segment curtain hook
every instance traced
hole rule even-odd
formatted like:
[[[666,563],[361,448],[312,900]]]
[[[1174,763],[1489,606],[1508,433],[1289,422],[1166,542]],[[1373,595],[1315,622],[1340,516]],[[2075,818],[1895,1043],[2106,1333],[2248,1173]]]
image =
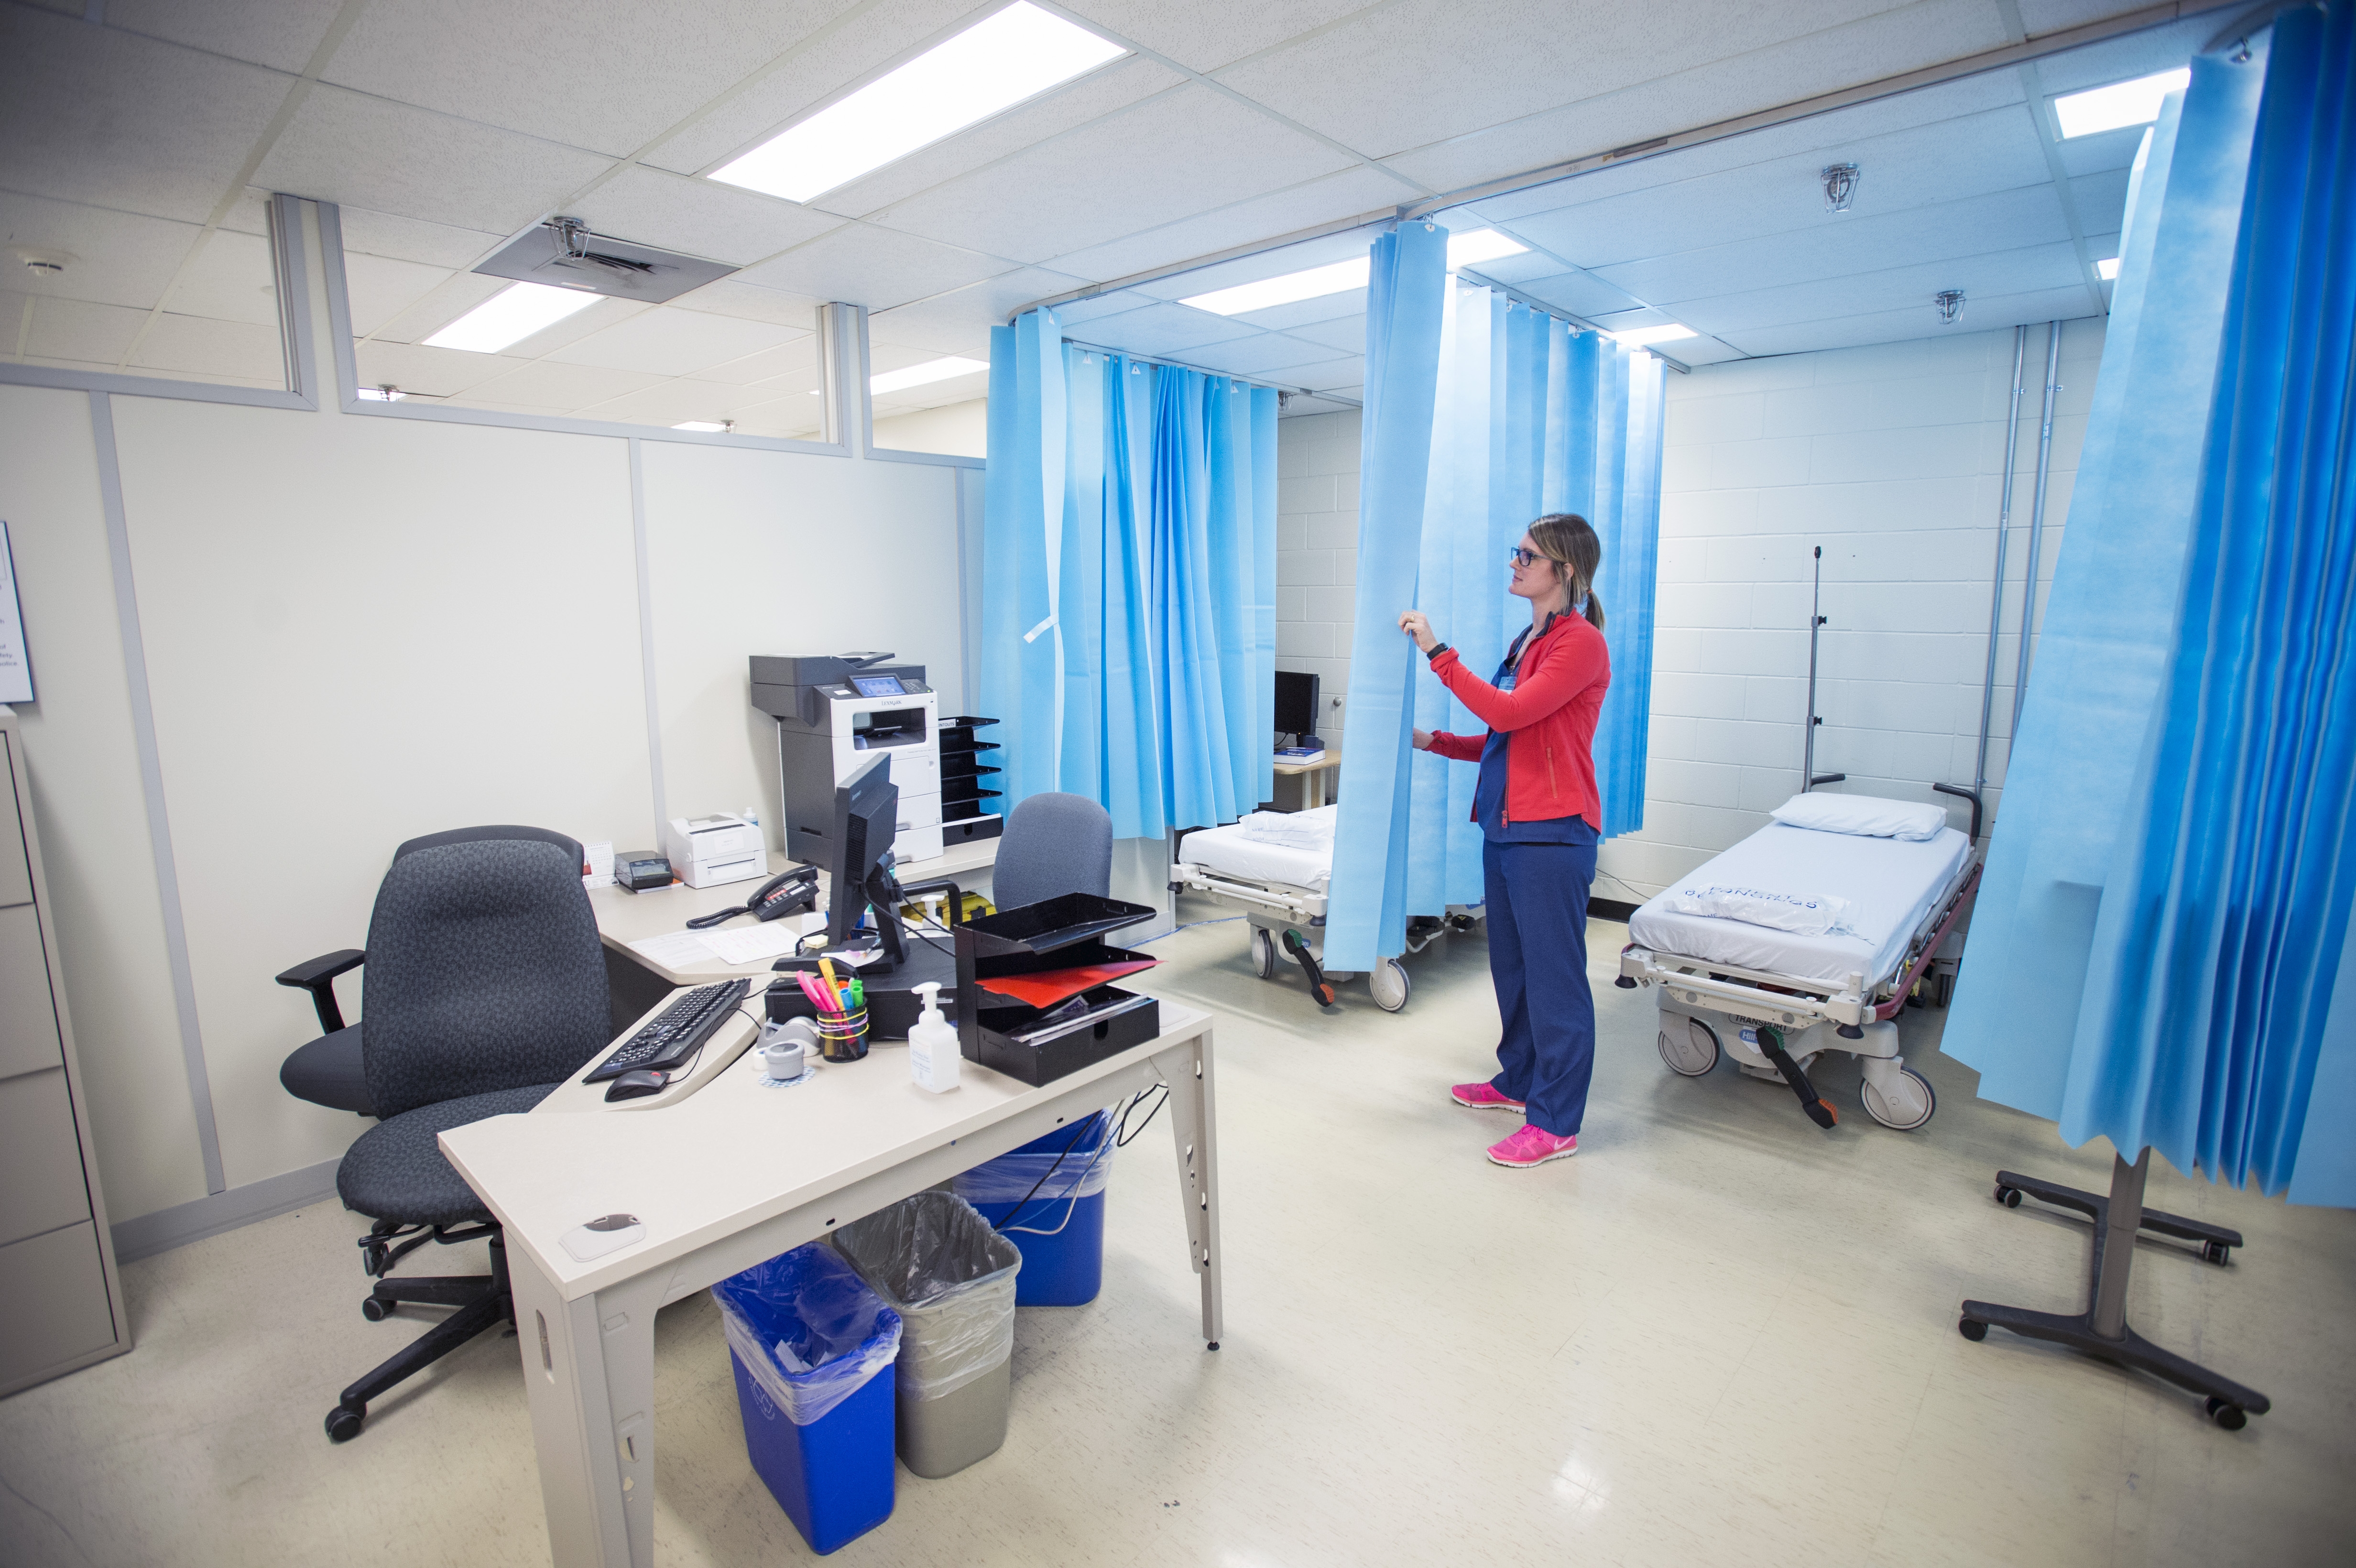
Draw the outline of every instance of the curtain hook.
[[[2252,58],[2247,37],[2237,40],[2235,51],[2230,58],[2233,63],[2247,63]]]

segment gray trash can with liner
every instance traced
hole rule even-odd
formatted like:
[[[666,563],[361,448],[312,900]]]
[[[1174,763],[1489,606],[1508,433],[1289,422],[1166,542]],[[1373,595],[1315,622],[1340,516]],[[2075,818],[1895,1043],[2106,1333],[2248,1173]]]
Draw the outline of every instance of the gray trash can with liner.
[[[963,1200],[949,1192],[927,1190],[838,1230],[833,1241],[863,1280],[902,1317],[903,1331],[895,1366],[896,1452],[913,1474],[931,1479],[951,1475],[998,1450],[1006,1436],[1011,1400],[1011,1358],[1020,1251]]]

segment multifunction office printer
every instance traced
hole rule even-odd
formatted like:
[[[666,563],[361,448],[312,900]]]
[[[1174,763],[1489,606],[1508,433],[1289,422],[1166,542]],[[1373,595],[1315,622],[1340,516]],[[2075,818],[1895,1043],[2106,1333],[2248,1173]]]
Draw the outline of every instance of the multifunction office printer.
[[[752,704],[776,720],[787,853],[798,859],[826,866],[831,854],[825,834],[831,822],[835,786],[874,751],[887,751],[899,799],[894,852],[901,863],[936,859],[944,853],[937,701],[920,664],[894,663],[891,653],[852,653],[799,657],[755,656],[750,659]]]

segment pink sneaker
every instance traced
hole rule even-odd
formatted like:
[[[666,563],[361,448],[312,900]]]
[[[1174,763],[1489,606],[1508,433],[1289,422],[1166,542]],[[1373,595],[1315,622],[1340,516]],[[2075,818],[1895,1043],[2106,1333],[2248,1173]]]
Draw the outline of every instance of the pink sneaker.
[[[1526,1103],[1507,1097],[1485,1082],[1454,1085],[1451,1089],[1451,1097],[1457,1104],[1470,1108],[1522,1111],[1526,1109]]]
[[[1555,1159],[1571,1157],[1577,1153],[1577,1136],[1556,1136],[1532,1125],[1526,1125],[1510,1136],[1488,1148],[1487,1155],[1493,1163],[1514,1168],[1531,1168]]]

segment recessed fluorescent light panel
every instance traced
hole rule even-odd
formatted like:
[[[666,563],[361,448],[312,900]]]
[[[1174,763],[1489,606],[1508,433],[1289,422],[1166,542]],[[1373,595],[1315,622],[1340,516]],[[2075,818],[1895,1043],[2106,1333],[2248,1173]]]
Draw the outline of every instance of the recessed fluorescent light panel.
[[[1675,323],[1602,334],[1623,347],[1634,348],[1694,337],[1699,335],[1693,329]]]
[[[804,203],[1125,54],[1124,48],[1020,0],[808,118],[710,175],[713,180]]]
[[[1180,299],[1179,303],[1221,315],[1233,315],[1366,287],[1370,277],[1370,259],[1359,258]],[[1448,242],[1447,265],[1451,270],[1523,252],[1528,248],[1491,229],[1452,235]]]
[[[2120,128],[2148,123],[2158,119],[2166,95],[2188,87],[2190,77],[2188,67],[2055,98],[2053,104],[2063,140]]]
[[[593,293],[530,283],[517,283],[471,310],[424,340],[424,346],[494,354],[597,303],[602,296]]]
[[[932,383],[991,368],[987,363],[964,357],[950,356],[871,377],[871,393],[883,394]]]
[[[733,421],[691,421],[676,423],[670,427],[675,430],[698,432],[723,433],[733,430]]]
[[[2115,281],[2119,273],[2121,258],[2114,257],[2098,261],[2095,265],[2098,275],[2103,281]]]

